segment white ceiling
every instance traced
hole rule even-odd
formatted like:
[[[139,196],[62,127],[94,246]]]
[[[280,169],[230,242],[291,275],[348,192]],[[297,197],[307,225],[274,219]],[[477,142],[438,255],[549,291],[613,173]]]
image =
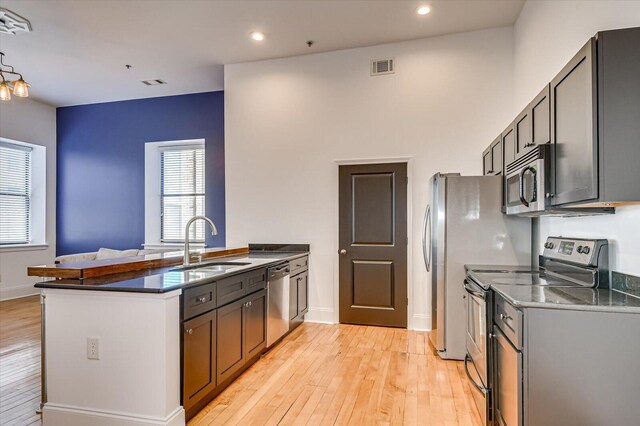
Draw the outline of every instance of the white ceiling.
[[[223,65],[227,64],[329,51],[512,25],[520,13],[525,0],[428,0],[424,1],[302,0],[279,1],[135,0],[0,0],[0,6],[10,9],[32,21],[33,32],[13,36],[0,34],[0,48],[6,55],[5,60],[16,67],[32,85],[30,93],[33,97],[56,106],[70,105],[218,90],[223,89]],[[431,5],[432,13],[420,17],[414,12],[421,3]],[[146,86],[139,81],[157,78],[165,80],[168,85]],[[265,32],[266,39],[259,43],[248,38],[252,31]],[[306,46],[307,39],[316,42],[311,48]],[[134,69],[126,70],[125,64],[132,64]]]

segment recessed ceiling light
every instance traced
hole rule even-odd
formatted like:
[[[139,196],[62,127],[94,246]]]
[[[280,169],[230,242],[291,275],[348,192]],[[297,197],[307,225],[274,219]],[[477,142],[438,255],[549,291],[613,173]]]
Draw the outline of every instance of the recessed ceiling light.
[[[263,33],[259,32],[252,32],[251,34],[251,38],[256,41],[260,41],[264,40],[265,36]]]
[[[420,15],[425,15],[429,14],[431,10],[429,6],[424,5],[417,8],[416,13]]]

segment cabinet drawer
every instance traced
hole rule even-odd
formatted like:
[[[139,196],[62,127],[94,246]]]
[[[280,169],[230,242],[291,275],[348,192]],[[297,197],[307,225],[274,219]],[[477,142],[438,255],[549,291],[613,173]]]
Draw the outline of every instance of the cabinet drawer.
[[[495,301],[494,322],[517,349],[522,349],[523,345],[523,316],[522,312],[508,303],[505,299],[498,295],[496,295]]]
[[[184,292],[183,304],[184,319],[189,319],[206,312],[216,307],[216,283],[211,283],[187,289]]]
[[[308,268],[308,256],[304,256],[290,261],[290,270],[291,268],[290,275],[292,276]]]
[[[259,290],[266,288],[267,278],[267,274],[266,269],[262,269],[250,272],[246,274],[246,294],[252,293]]]
[[[245,295],[247,274],[243,274],[230,277],[217,281],[217,292],[218,306],[222,306],[228,303],[241,298]]]

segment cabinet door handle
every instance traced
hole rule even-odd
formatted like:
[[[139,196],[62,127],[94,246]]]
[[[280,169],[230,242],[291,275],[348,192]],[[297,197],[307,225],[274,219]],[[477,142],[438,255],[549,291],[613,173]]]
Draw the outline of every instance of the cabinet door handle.
[[[185,333],[191,335],[193,334],[193,329],[189,328],[190,329],[185,330]]]
[[[198,300],[199,302],[204,303],[207,301],[206,297],[202,296],[204,297],[200,297]]]
[[[501,320],[506,321],[511,320],[512,318],[511,316],[507,315],[501,313],[499,316]]]

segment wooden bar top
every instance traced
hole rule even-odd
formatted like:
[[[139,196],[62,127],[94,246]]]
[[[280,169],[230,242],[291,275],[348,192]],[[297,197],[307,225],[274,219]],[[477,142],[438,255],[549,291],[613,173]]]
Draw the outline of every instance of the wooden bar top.
[[[73,262],[51,265],[45,265],[31,266],[27,268],[28,276],[74,279],[94,278],[113,274],[159,268],[181,264],[183,260],[183,252],[175,252],[158,253],[140,256],[107,259],[79,262]],[[240,254],[245,254],[249,252],[248,247],[230,248],[214,248],[206,249],[196,252],[203,259],[208,259]]]

